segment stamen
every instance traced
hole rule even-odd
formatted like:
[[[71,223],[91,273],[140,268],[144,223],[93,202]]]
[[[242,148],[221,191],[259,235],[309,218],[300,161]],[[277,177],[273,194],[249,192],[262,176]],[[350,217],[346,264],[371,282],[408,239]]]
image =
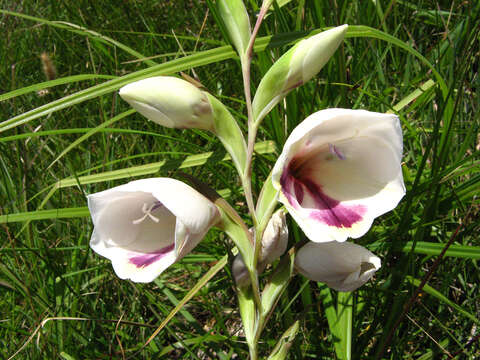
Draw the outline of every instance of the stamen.
[[[133,224],[137,225],[141,223],[148,217],[153,221],[157,223],[160,221],[159,218],[155,217],[151,212],[161,207],[163,205],[159,202],[155,202],[148,207],[147,203],[144,203],[142,207],[142,211],[145,215],[140,218],[132,221]]]
[[[341,160],[345,160],[346,158],[344,154],[333,144],[329,143],[329,149],[330,153],[336,156],[337,156],[337,158]]]

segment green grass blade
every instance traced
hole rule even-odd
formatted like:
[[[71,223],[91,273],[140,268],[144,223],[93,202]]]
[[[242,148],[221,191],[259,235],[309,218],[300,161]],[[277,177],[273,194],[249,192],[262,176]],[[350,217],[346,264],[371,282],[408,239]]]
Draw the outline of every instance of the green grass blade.
[[[319,288],[320,290],[319,295],[323,305],[323,309],[328,322],[329,329],[331,334],[336,354],[339,359],[345,359],[346,356],[344,347],[341,346],[342,342],[341,337],[342,334],[339,331],[338,324],[337,309],[334,303],[334,300],[332,296],[331,291],[326,285],[322,283],[318,283]]]
[[[170,321],[183,307],[186,303],[192,299],[205,284],[209,281],[227,264],[228,256],[224,255],[214,266],[209,269],[195,285],[169,314],[160,325],[153,333],[146,342],[143,347],[146,347]]]
[[[434,297],[440,301],[453,308],[471,320],[478,325],[480,325],[480,319],[475,316],[464,309],[449,299],[440,292],[431,286],[426,283],[423,288],[424,292]],[[412,285],[417,287],[421,284],[421,280],[414,278],[411,276],[406,276],[406,280],[412,284]]]
[[[38,220],[55,219],[70,218],[85,217],[89,216],[89,212],[87,207],[79,207],[75,208],[63,208],[48,210],[40,210],[28,212],[18,213],[12,214],[0,215],[0,223],[6,223],[21,222]]]
[[[352,346],[352,338],[353,316],[353,292],[338,292],[337,307],[337,324],[336,324],[339,337],[340,346],[344,355],[343,360],[351,360]]]
[[[423,242],[422,241],[416,242],[415,247],[413,241],[411,241],[402,245],[398,245],[396,248],[397,251],[401,251],[405,253],[408,253],[412,251],[416,254],[422,254],[432,256],[438,256],[442,251],[445,245],[446,244],[441,243],[437,243]],[[465,258],[465,259],[480,260],[480,246],[466,245],[462,245],[452,244],[446,252],[444,256],[448,257]],[[367,247],[373,251],[382,246],[382,242],[377,242],[375,243],[371,244]]]
[[[117,76],[96,74],[81,74],[59,78],[52,80],[38,83],[25,87],[8,92],[0,95],[0,102],[5,100],[37,91],[60,85],[83,81],[90,80],[104,79],[109,80],[117,78]]]
[[[83,36],[87,36],[93,39],[98,40],[106,44],[115,46],[123,50],[133,56],[139,59],[145,59],[146,57],[140,53],[121,43],[109,37],[103,35],[94,31],[87,29],[78,25],[63,21],[51,21],[44,19],[32,16],[10,11],[0,9],[0,14],[5,14],[26,19],[54,27],[71,31]],[[148,59],[144,62],[151,66],[158,64],[157,63]]]
[[[92,129],[83,135],[73,142],[56,157],[48,167],[47,169],[58,161],[71,150],[73,149],[81,143],[86,140],[93,135],[97,133],[102,129],[107,127],[124,118],[136,112],[134,109],[132,109],[119,114],[118,115],[104,122],[98,126]]]

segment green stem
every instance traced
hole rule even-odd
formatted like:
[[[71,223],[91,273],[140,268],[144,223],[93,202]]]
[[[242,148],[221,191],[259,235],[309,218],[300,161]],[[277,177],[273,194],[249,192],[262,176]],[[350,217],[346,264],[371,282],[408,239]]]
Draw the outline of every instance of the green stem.
[[[252,163],[255,141],[258,127],[255,124],[253,113],[251,91],[251,80],[250,78],[251,66],[253,55],[253,48],[258,31],[271,1],[266,1],[262,6],[252,33],[245,53],[241,55],[242,72],[248,120],[248,131],[247,154],[246,160],[245,173],[242,179],[247,205],[249,210],[255,230],[257,226],[257,222],[251,184]]]

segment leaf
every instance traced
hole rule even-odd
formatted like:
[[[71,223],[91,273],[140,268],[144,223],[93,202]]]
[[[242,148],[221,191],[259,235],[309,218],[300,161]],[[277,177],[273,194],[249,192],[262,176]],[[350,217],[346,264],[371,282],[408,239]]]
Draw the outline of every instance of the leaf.
[[[256,213],[259,224],[259,229],[265,229],[270,218],[277,204],[277,198],[278,192],[273,186],[271,179],[271,172],[268,177],[264,183],[257,202],[256,209]]]
[[[337,310],[335,306],[331,291],[325,284],[321,283],[317,283],[320,290],[319,296],[320,296],[323,306],[324,311],[328,322],[330,333],[331,333],[336,355],[340,360],[345,358],[344,350],[341,345],[340,335],[337,324],[338,326]]]
[[[268,360],[283,360],[287,358],[289,348],[290,348],[298,332],[299,328],[299,322],[297,319],[292,326],[283,333],[277,344],[268,358]]]
[[[38,83],[25,87],[8,92],[0,95],[0,102],[12,98],[48,88],[60,85],[73,83],[75,82],[98,79],[108,79],[108,80],[117,78],[117,76],[108,75],[92,74],[81,74],[77,75],[69,76],[47,81]]]
[[[58,161],[71,150],[87,139],[93,135],[97,133],[102,129],[107,127],[124,118],[134,113],[136,110],[132,109],[121,113],[114,117],[104,122],[98,126],[92,129],[83,135],[73,142],[56,157],[50,164],[47,169]]]
[[[10,15],[45,24],[50,26],[67,30],[72,31],[72,32],[98,40],[106,44],[115,46],[123,50],[133,56],[139,59],[146,59],[145,63],[155,66],[156,62],[149,60],[143,55],[129,47],[111,38],[98,33],[75,24],[67,22],[61,21],[51,21],[44,19],[32,16],[10,11],[0,9],[0,13],[6,14]]]
[[[253,344],[255,333],[255,322],[256,318],[255,303],[251,287],[244,287],[246,288],[238,289],[237,293],[239,304],[239,308],[245,334],[246,339],[249,346],[252,346]]]
[[[236,121],[223,103],[210,94],[205,92],[212,106],[214,114],[214,121],[215,133],[220,140],[227,151],[230,155],[240,175],[243,176],[245,171],[247,147],[241,130]]]
[[[225,255],[208,271],[202,277],[185,296],[178,304],[168,315],[160,325],[153,333],[142,347],[137,353],[138,353],[149,344],[168,323],[183,307],[187,302],[193,298],[204,285],[227,264],[228,257]]]
[[[268,319],[276,304],[280,296],[286,288],[290,280],[294,274],[295,249],[291,249],[287,255],[283,257],[263,290],[261,299],[262,301],[262,317]]]
[[[460,245],[452,244],[447,250],[444,256],[449,257],[453,257],[471,259],[477,260],[480,259],[480,246]],[[431,256],[439,255],[442,251],[445,246],[445,243],[438,243],[424,242],[420,241],[416,243],[413,252],[417,254],[423,254]],[[402,245],[398,245],[394,248],[398,251],[401,251],[405,253],[411,252],[414,244],[410,241]],[[380,242],[376,242],[369,245],[368,248],[373,251],[381,246],[383,244]]]
[[[352,333],[353,319],[353,292],[338,292],[337,307],[337,322],[336,326],[339,339],[339,347],[341,347],[343,355],[340,359],[347,360],[351,360]]]

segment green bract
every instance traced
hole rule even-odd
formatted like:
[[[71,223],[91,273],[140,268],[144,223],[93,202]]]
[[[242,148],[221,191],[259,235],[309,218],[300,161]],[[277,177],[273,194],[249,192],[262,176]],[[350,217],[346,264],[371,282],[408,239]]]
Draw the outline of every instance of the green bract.
[[[234,163],[239,172],[243,174],[245,170],[246,158],[246,144],[241,130],[236,121],[222,102],[206,92],[203,92],[209,100],[213,112],[214,126],[213,130],[224,146],[227,151],[231,156]]]
[[[217,7],[224,23],[227,29],[230,40],[237,51],[242,56],[245,52],[250,41],[251,31],[248,14],[242,0],[217,0]]]

